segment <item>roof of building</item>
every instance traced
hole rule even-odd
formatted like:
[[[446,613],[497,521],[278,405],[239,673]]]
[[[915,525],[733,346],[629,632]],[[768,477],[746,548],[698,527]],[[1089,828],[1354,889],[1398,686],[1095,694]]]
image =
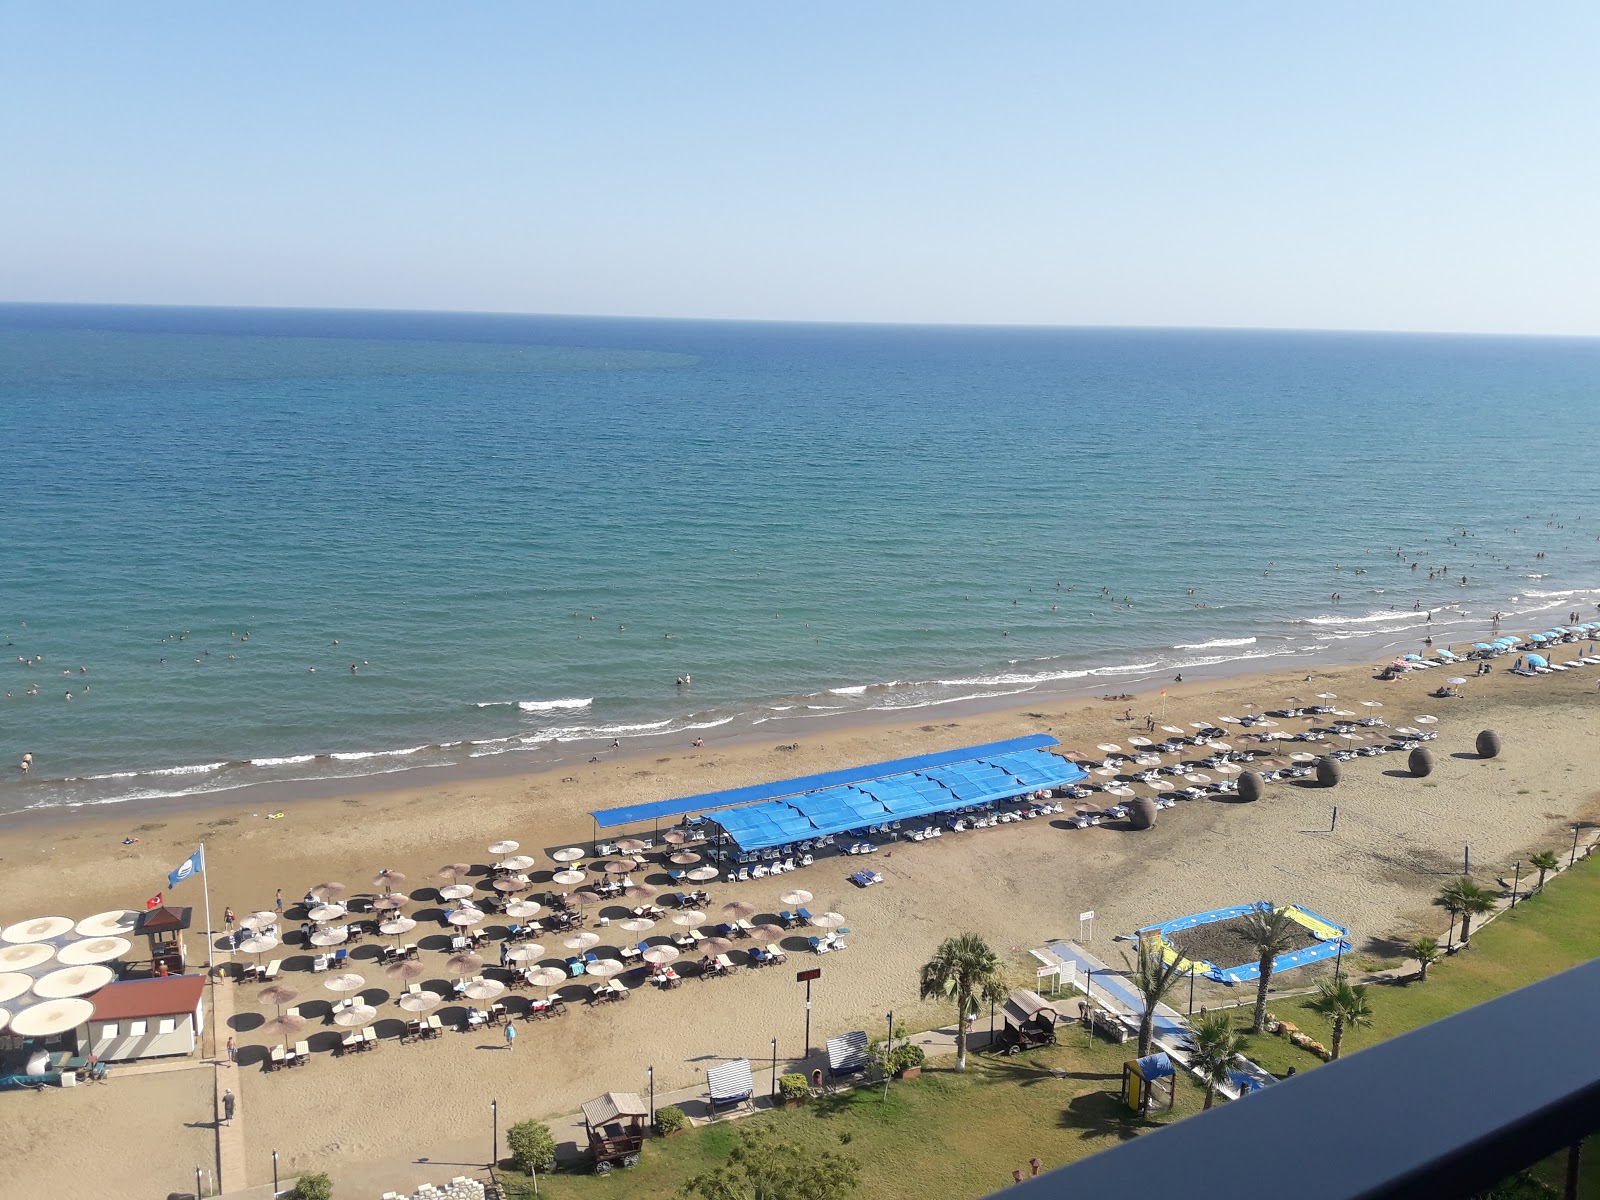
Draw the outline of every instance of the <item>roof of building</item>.
[[[649,1113],[642,1098],[636,1093],[608,1092],[582,1105],[583,1114],[590,1127],[598,1128],[621,1117],[645,1117]]]
[[[119,982],[107,985],[88,997],[94,1007],[93,1020],[113,1020],[192,1013],[198,1008],[204,985],[204,977],[199,975],[180,975],[161,978]]]
[[[140,934],[188,929],[191,925],[192,909],[188,907],[169,907],[165,905],[140,913],[135,932]]]

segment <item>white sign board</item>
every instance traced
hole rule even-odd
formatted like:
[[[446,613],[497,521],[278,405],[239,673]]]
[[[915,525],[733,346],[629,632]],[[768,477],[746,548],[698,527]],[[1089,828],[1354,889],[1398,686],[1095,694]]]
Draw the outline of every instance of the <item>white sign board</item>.
[[[1081,912],[1079,916],[1080,922],[1091,921],[1095,918],[1095,913],[1092,909],[1085,912]]]

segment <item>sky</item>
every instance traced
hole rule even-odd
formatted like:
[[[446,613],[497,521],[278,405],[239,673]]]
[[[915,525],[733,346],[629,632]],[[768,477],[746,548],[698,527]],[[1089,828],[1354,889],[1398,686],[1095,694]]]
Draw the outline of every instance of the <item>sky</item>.
[[[1335,328],[1600,335],[1600,71],[1600,4],[1444,3],[948,3],[938,0],[508,2],[159,3],[0,0],[0,300],[416,309],[847,321]]]

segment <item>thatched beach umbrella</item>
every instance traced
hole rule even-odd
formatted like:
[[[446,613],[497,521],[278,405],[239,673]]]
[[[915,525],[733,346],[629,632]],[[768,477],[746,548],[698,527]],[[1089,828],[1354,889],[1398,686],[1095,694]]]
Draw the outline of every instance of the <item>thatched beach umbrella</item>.
[[[607,980],[628,970],[624,963],[614,959],[603,959],[585,965],[585,974]]]
[[[506,904],[503,911],[506,916],[516,920],[521,920],[534,917],[543,909],[543,905],[538,902],[524,899],[511,901]]]
[[[324,986],[327,990],[337,993],[345,993],[363,990],[367,985],[365,979],[357,974],[347,972],[332,976],[324,982]]]
[[[0,946],[0,971],[11,972],[25,971],[43,965],[55,957],[56,952],[54,947],[41,943],[31,943]]]
[[[440,898],[448,901],[468,898],[474,894],[475,889],[472,885],[464,883],[455,883],[437,889]]]
[[[416,928],[417,922],[413,919],[402,916],[394,916],[384,921],[379,927],[381,933],[390,936],[400,936]]]
[[[452,956],[446,963],[446,970],[451,974],[461,976],[474,974],[484,966],[484,959],[475,953],[464,952]]]
[[[642,954],[642,958],[647,962],[658,965],[671,962],[680,957],[680,951],[672,945],[655,945],[647,948]]]
[[[87,938],[114,937],[130,934],[136,926],[139,914],[132,910],[110,910],[80,920],[75,927],[75,931],[80,937]]]
[[[15,944],[30,944],[55,939],[73,931],[75,922],[66,917],[49,916],[33,918],[18,922],[0,930],[0,941]]]
[[[703,855],[693,851],[683,850],[670,855],[670,861],[676,865],[685,866],[691,866],[702,861]]]
[[[565,972],[557,968],[548,967],[531,970],[526,977],[530,985],[547,989],[558,986],[565,982],[568,977]]]
[[[545,955],[545,948],[537,943],[524,943],[514,947],[507,951],[507,959],[512,962],[527,963],[536,962]]]
[[[626,875],[639,868],[639,864],[635,859],[623,857],[607,863],[604,867],[605,873],[612,875]]]
[[[440,868],[436,873],[436,877],[451,882],[455,882],[470,876],[472,868],[468,863],[450,863]]]
[[[753,927],[749,934],[751,940],[759,944],[768,944],[782,940],[785,932],[781,927],[773,924],[761,924]]]
[[[812,919],[812,924],[819,928],[830,929],[839,928],[846,924],[846,919],[843,915],[836,912],[828,912]]]
[[[782,903],[796,907],[803,906],[811,902],[814,898],[812,893],[803,889],[797,889],[784,894],[780,899]],[[724,911],[727,911],[728,906],[724,905]]]
[[[412,901],[410,897],[402,893],[396,893],[376,898],[373,902],[373,910],[379,912],[391,912],[396,911]]]
[[[630,933],[641,933],[653,928],[656,922],[650,918],[640,917],[633,917],[619,923],[619,928]]]
[[[686,874],[686,878],[698,882],[705,882],[715,879],[720,873],[720,869],[710,865],[706,865],[689,870]]]
[[[372,880],[373,887],[383,887],[385,894],[393,891],[400,885],[405,884],[406,876],[402,873],[384,868]]]
[[[466,928],[479,923],[485,919],[485,915],[481,910],[470,907],[463,907],[451,911],[447,918],[448,923],[454,926]]]
[[[705,954],[716,955],[726,953],[735,948],[732,940],[722,937],[712,937],[700,942],[699,947]]]
[[[329,905],[325,904],[312,908],[307,915],[312,922],[323,923],[332,922],[345,918],[348,914],[347,910],[341,905]]]
[[[599,936],[592,932],[586,931],[581,931],[572,934],[563,939],[562,945],[568,949],[578,951],[586,951],[599,944],[600,940]]]
[[[689,928],[702,924],[706,919],[705,913],[697,910],[688,909],[679,911],[673,914],[670,919],[673,924]]]
[[[413,981],[426,974],[427,968],[423,963],[413,960],[404,960],[384,966],[384,973],[391,978],[407,982]]]
[[[502,995],[507,991],[506,985],[498,980],[490,979],[479,979],[470,983],[463,989],[461,994],[469,999],[480,1000],[493,1000]]]
[[[240,942],[237,948],[239,952],[252,954],[258,957],[263,954],[277,948],[281,944],[277,938],[258,934]]]
[[[658,893],[658,889],[651,885],[642,883],[635,883],[627,886],[624,890],[624,895],[630,899],[647,900],[654,898]]]
[[[492,887],[503,894],[510,894],[526,890],[531,886],[528,880],[511,876],[494,880]]]
[[[403,1010],[417,1013],[429,1011],[443,1001],[443,997],[431,991],[424,990],[415,993],[407,992],[400,997],[398,1003]]]
[[[756,909],[754,905],[741,900],[734,900],[723,904],[720,911],[732,921],[749,918],[755,915]]]
[[[347,885],[341,882],[331,881],[315,885],[310,889],[311,893],[326,901],[331,901],[345,894],[348,890]]]
[[[489,854],[500,857],[516,853],[520,848],[520,843],[514,840],[504,839],[491,843],[487,848]]]
[[[674,828],[669,830],[662,835],[662,840],[673,845],[681,845],[685,844],[690,840],[689,835],[686,831]]]
[[[298,1014],[280,1014],[264,1022],[260,1029],[261,1033],[273,1040],[291,1037],[303,1031],[307,1023],[306,1018]]]
[[[300,994],[296,989],[282,984],[272,984],[257,993],[257,1002],[262,1005],[271,1004],[281,1012],[282,1005],[290,1003],[297,999]]]

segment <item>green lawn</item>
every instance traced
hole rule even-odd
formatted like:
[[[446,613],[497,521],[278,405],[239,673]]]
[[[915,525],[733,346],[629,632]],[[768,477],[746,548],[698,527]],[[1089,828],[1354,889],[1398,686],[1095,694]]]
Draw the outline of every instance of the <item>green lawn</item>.
[[[892,1083],[886,1102],[881,1087],[858,1089],[749,1120],[692,1130],[674,1138],[650,1140],[640,1167],[601,1177],[562,1174],[540,1180],[540,1196],[558,1200],[603,1196],[617,1200],[670,1196],[687,1179],[724,1158],[742,1128],[759,1120],[776,1124],[781,1137],[805,1147],[830,1148],[854,1155],[863,1166],[859,1195],[884,1200],[904,1200],[985,1195],[1009,1183],[1013,1168],[1024,1169],[1033,1155],[1052,1168],[1201,1108],[1200,1089],[1180,1083],[1174,1116],[1163,1112],[1144,1122],[1125,1109],[1118,1098],[1122,1063],[1132,1057],[1133,1043],[1120,1047],[1089,1039],[1073,1026],[1057,1046],[1007,1059],[973,1055],[965,1075],[944,1066],[924,1070],[921,1079]]]
[[[1186,1079],[1179,1085],[1176,1112],[1144,1123],[1122,1108],[1118,1099],[1122,1065],[1134,1048],[1093,1041],[1074,1026],[1055,1047],[1010,1059],[974,1055],[964,1076],[941,1064],[916,1080],[893,1084],[885,1102],[880,1088],[862,1089],[753,1119],[774,1123],[781,1137],[807,1147],[840,1149],[857,1157],[863,1166],[859,1195],[888,1200],[983,1196],[1009,1183],[1012,1170],[1037,1155],[1051,1168],[1200,1109],[1201,1090]],[[1545,894],[1527,901],[1472,936],[1472,948],[1434,965],[1427,982],[1374,986],[1368,996],[1375,1015],[1373,1026],[1345,1034],[1347,1054],[1600,955],[1600,866],[1591,859],[1553,880]],[[604,1177],[560,1174],[540,1181],[540,1195],[556,1199],[668,1197],[692,1176],[724,1158],[745,1122],[718,1124],[647,1144],[642,1165]],[[1276,1036],[1248,1036],[1246,1053],[1275,1074],[1314,1069],[1321,1061]],[[1275,1001],[1271,1010],[1325,1044],[1331,1039],[1327,1025],[1297,997]],[[1600,1196],[1600,1147],[1592,1146],[1584,1157],[1584,1195]],[[1560,1164],[1544,1164],[1536,1174],[1549,1184],[1560,1180]]]

